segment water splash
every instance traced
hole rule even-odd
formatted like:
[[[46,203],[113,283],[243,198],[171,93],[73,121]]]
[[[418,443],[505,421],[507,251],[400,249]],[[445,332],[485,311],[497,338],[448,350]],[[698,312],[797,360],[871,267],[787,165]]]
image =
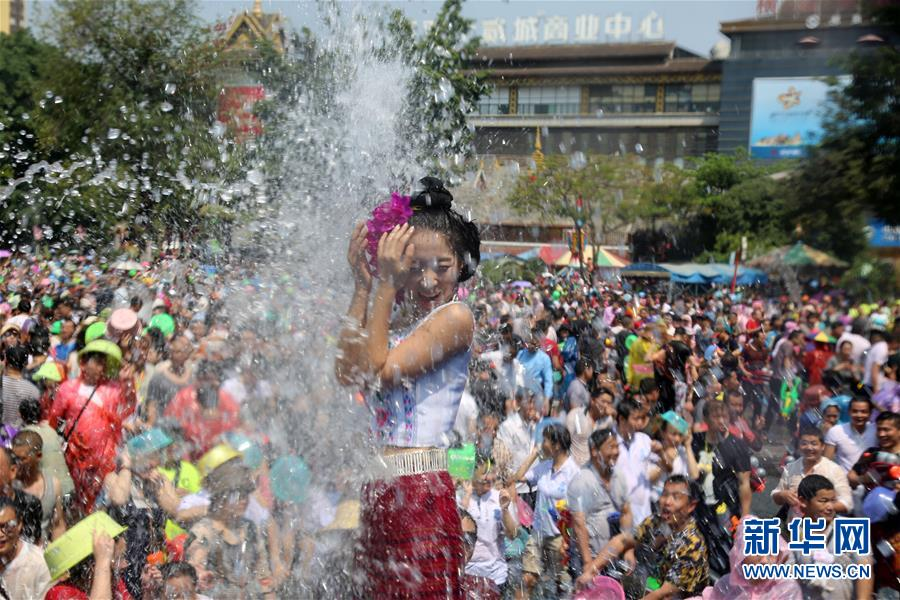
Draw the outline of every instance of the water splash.
[[[415,160],[425,132],[408,132],[405,118],[407,90],[414,71],[399,58],[384,50],[388,43],[371,24],[379,20],[379,14],[340,14],[328,7],[322,18],[330,24],[311,58],[311,81],[294,92],[292,101],[280,107],[277,128],[269,128],[257,142],[257,153],[245,178],[261,204],[262,216],[242,228],[237,237],[257,241],[265,256],[257,269],[259,283],[250,294],[236,294],[229,298],[230,313],[261,332],[271,328],[288,350],[289,359],[268,365],[270,376],[281,391],[283,410],[262,423],[276,449],[299,453],[311,467],[313,487],[321,492],[337,484],[340,498],[355,498],[370,472],[375,448],[365,443],[370,415],[349,390],[338,387],[333,374],[337,335],[343,325],[352,285],[345,259],[350,229],[393,190],[403,190],[427,171]],[[341,564],[340,577],[318,577],[313,569],[301,585],[326,597],[345,597],[361,576],[348,566],[349,541],[343,539],[325,552],[324,564]],[[449,81],[441,80],[433,93],[445,100],[453,95]]]

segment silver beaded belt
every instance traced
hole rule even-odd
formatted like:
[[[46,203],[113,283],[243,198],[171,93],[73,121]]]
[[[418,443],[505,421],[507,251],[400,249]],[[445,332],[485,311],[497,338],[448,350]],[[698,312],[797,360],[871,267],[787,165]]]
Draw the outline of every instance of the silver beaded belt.
[[[414,449],[380,457],[384,464],[387,471],[386,475],[394,477],[419,474],[438,471],[444,471],[448,469],[447,453],[446,449],[436,448],[429,448],[425,449]]]

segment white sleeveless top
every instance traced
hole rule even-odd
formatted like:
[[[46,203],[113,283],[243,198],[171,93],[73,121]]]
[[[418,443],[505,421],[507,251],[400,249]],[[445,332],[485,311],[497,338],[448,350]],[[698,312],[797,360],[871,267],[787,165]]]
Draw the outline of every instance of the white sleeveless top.
[[[468,375],[468,367],[471,356],[471,347],[442,361],[431,370],[413,379],[405,379],[393,389],[369,392],[367,402],[373,413],[372,430],[376,443],[381,446],[416,447],[446,447],[450,445],[449,433],[453,428]],[[452,304],[463,304],[458,302],[451,302],[437,308],[402,334],[391,338],[391,348],[397,345],[437,312]]]

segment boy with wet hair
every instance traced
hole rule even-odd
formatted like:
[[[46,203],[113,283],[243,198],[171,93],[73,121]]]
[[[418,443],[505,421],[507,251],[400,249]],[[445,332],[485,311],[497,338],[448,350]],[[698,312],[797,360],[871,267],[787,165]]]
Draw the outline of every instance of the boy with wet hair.
[[[814,550],[805,556],[801,551],[792,551],[796,564],[839,564],[845,567],[851,564],[859,565],[870,564],[870,557],[847,552],[837,555],[834,551],[834,520],[836,513],[837,498],[834,484],[823,475],[812,474],[805,477],[798,486],[797,493],[802,517],[814,520],[822,519],[826,522],[825,537],[826,548],[822,550]],[[804,599],[823,600],[845,600],[871,598],[873,594],[873,578],[860,580],[842,579],[825,579],[799,580]],[[802,541],[802,527],[799,540],[795,537],[794,542]]]
[[[628,492],[635,523],[639,523],[651,514],[651,483],[648,476],[648,467],[657,460],[653,450],[652,442],[648,435],[643,432],[648,423],[647,410],[633,398],[626,398],[617,405],[616,437],[619,447],[619,456],[615,468],[624,474],[627,482]]]

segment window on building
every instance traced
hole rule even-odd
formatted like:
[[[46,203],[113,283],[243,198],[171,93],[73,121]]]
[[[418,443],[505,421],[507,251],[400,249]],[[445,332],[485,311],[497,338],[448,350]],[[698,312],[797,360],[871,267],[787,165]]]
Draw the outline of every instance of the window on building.
[[[665,96],[665,112],[718,112],[720,102],[720,85],[716,83],[699,83],[697,84],[672,84],[666,85]]]
[[[494,115],[509,114],[509,87],[495,87],[489,94],[482,96],[479,100],[477,107],[477,113],[481,115]]]
[[[598,85],[589,87],[589,109],[592,114],[600,111],[612,113],[632,113],[655,112],[656,94],[657,84],[630,85],[626,84],[612,84],[608,85]]]
[[[580,110],[580,86],[536,86],[534,87],[520,87],[518,91],[518,114],[532,115],[539,114],[578,114]]]

